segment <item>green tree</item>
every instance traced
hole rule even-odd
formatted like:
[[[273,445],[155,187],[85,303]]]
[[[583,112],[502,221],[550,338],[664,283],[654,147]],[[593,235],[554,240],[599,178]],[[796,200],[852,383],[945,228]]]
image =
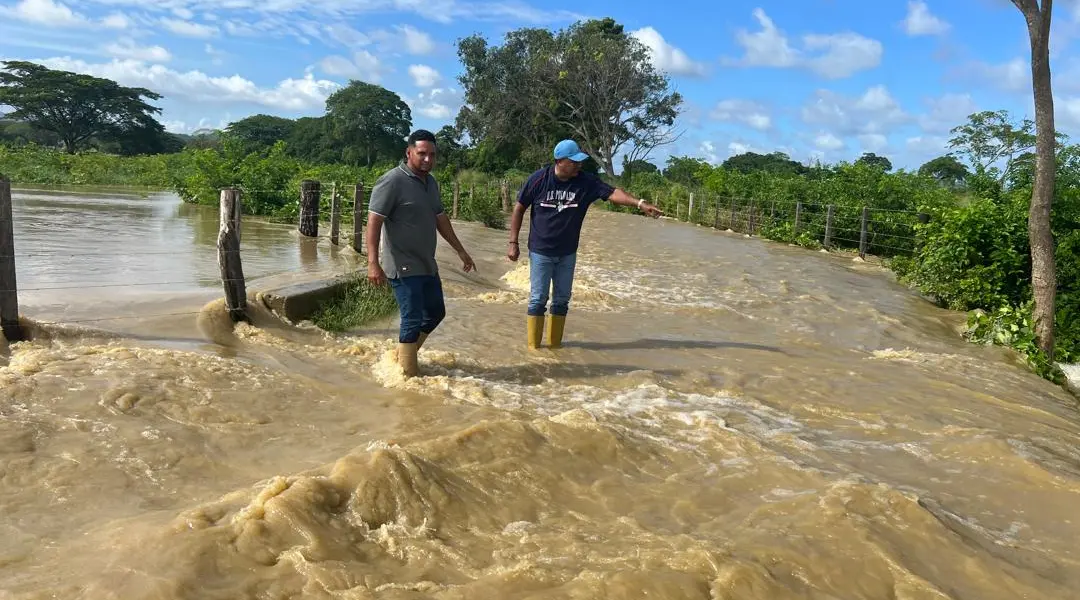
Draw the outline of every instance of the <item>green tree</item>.
[[[856,164],[861,164],[881,169],[884,172],[888,172],[892,170],[893,166],[890,160],[887,157],[875,155],[877,154],[870,152],[868,153],[864,153],[860,158],[856,160]]]
[[[287,140],[296,124],[295,120],[264,114],[258,114],[230,123],[225,130],[226,134],[241,142],[245,152],[261,151],[271,147],[277,142]]]
[[[17,109],[7,117],[28,122],[38,129],[53,132],[59,136],[67,152],[73,154],[89,139],[129,134],[134,131],[148,131],[162,128],[153,115],[160,114],[160,108],[149,104],[143,99],[160,100],[160,95],[144,88],[123,87],[110,80],[65,71],[53,70],[27,61],[3,61],[4,68],[0,73],[0,105],[7,105]]]
[[[644,160],[632,160],[627,156],[623,155],[622,178],[628,182],[632,181],[634,176],[649,174],[654,173],[659,173],[659,169],[656,165]]]
[[[465,91],[466,110],[459,117],[459,122],[478,143],[489,137],[514,141],[536,159],[550,160],[550,147],[561,137],[573,137],[594,158],[608,175],[614,176],[614,157],[622,152],[634,160],[644,160],[652,150],[677,139],[671,130],[682,102],[681,94],[669,91],[669,80],[651,65],[649,49],[610,18],[576,23],[556,33],[540,29],[519,29],[507,35],[503,46],[490,47],[479,35],[460,40],[458,50],[465,70],[459,79]]]
[[[1018,124],[1012,121],[1006,110],[977,112],[969,116],[969,121],[952,129],[949,145],[966,158],[975,175],[991,177],[1002,186],[1011,175],[1017,159],[1034,148],[1036,141],[1033,131],[1034,123],[1027,118]],[[1003,168],[996,165],[1003,162]]]
[[[556,41],[552,32],[544,29],[524,28],[508,32],[502,46],[491,46],[481,35],[473,35],[458,41],[458,56],[464,68],[458,79],[465,92],[465,105],[457,115],[456,126],[459,131],[468,133],[476,148],[475,165],[486,170],[504,170],[514,165],[529,170],[547,162],[555,141],[567,134],[541,108],[541,104],[553,102],[558,110],[561,106],[550,91],[535,86],[544,85],[542,77],[556,51]]]
[[[341,158],[348,164],[371,166],[378,160],[390,160],[402,157],[405,139],[409,136],[412,124],[411,109],[396,93],[374,84],[353,80],[345,87],[335,92],[326,100],[326,116],[335,145],[342,149]]]
[[[457,128],[451,125],[445,125],[435,134],[436,140],[439,166],[446,167],[455,173],[467,167],[467,154],[464,147],[460,142],[461,135]]]
[[[760,154],[753,152],[745,152],[730,157],[723,162],[721,166],[726,169],[747,173],[758,172],[767,172],[781,174],[803,174],[806,170],[805,166],[792,160],[785,152],[775,152],[768,154]]]
[[[707,161],[699,158],[680,156],[670,156],[666,162],[666,167],[663,172],[664,177],[670,181],[687,186],[694,185],[699,185],[702,183],[703,175],[711,170],[711,167]]]
[[[940,183],[948,187],[955,188],[962,186],[971,174],[965,165],[951,155],[943,155],[926,162],[917,170],[920,175],[934,178]]]

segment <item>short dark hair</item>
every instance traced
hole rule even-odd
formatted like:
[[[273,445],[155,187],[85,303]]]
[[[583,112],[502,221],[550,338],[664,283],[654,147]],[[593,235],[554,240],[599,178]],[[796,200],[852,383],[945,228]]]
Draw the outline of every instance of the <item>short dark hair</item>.
[[[430,142],[433,144],[437,144],[435,136],[432,132],[424,129],[418,129],[408,136],[408,144],[410,147],[415,146],[417,142],[424,141]]]

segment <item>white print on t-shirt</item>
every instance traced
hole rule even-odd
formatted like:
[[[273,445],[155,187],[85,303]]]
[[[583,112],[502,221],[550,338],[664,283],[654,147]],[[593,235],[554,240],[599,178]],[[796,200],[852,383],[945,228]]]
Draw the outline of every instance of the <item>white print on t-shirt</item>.
[[[565,190],[548,190],[546,201],[541,201],[539,206],[553,208],[560,212],[566,208],[575,208],[579,205],[575,202],[576,192]]]

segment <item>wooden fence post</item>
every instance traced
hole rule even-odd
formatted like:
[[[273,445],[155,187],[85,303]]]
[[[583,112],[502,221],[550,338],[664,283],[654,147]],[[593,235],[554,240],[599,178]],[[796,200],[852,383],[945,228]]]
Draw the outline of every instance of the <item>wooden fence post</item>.
[[[453,194],[452,217],[455,220],[457,220],[459,215],[460,193],[460,186],[459,181],[455,179],[453,187]]]
[[[861,258],[865,259],[867,247],[869,212],[869,207],[863,207],[862,214],[859,247],[859,254]]]
[[[800,223],[802,208],[802,201],[796,203],[796,208],[795,217],[793,231],[793,235],[797,236],[798,234]]]
[[[729,229],[735,231],[736,205],[736,200],[734,196],[732,196],[730,204],[730,208]]]
[[[354,189],[353,226],[353,237],[352,246],[354,251],[359,254],[364,254],[363,236],[364,224],[364,211],[363,207],[364,187],[363,182],[357,182]]]
[[[19,310],[17,287],[15,254],[14,249],[13,214],[10,180],[0,177],[0,328],[8,342],[22,341],[25,339],[19,321]]]
[[[694,192],[689,192],[688,222],[693,223],[694,196]]]
[[[232,322],[248,321],[246,313],[246,293],[244,277],[241,264],[239,231],[240,221],[239,216],[240,192],[235,187],[221,190],[220,203],[220,226],[218,240],[218,263],[224,290],[227,309]]]
[[[304,180],[301,184],[301,191],[300,214],[299,230],[300,234],[309,237],[317,237],[318,233],[319,217],[320,189],[320,182],[312,180]]]
[[[502,208],[503,212],[508,212],[510,207],[510,195],[509,182],[507,179],[503,179],[501,185],[501,192]]]
[[[825,233],[824,244],[825,249],[831,247],[834,212],[834,205],[830,204],[827,208],[827,216]]]
[[[751,200],[749,205],[748,214],[748,223],[749,235],[754,236],[756,222],[755,215],[755,204],[753,200]]]
[[[770,226],[775,226],[776,201],[774,199],[771,203],[770,218]]]
[[[332,186],[331,211],[331,243],[336,246],[339,245],[341,210],[341,206],[340,199],[337,193],[336,186],[336,181]]]
[[[718,229],[719,227],[720,198],[721,197],[717,196],[714,201],[714,209],[715,213],[714,218],[714,229]]]

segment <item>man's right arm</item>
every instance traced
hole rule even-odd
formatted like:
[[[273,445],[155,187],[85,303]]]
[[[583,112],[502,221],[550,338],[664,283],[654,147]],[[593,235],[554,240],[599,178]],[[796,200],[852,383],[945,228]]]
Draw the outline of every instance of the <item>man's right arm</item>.
[[[535,174],[524,183],[515,203],[511,217],[510,230],[510,235],[508,243],[507,257],[512,261],[516,261],[520,255],[519,240],[520,230],[525,212],[532,203],[532,199],[531,192],[534,187]]]
[[[368,280],[375,285],[382,285],[386,283],[386,276],[379,262],[379,251],[384,220],[392,214],[395,198],[392,187],[386,179],[382,179],[373,186],[370,198],[368,221],[366,229],[366,247],[368,258]]]

